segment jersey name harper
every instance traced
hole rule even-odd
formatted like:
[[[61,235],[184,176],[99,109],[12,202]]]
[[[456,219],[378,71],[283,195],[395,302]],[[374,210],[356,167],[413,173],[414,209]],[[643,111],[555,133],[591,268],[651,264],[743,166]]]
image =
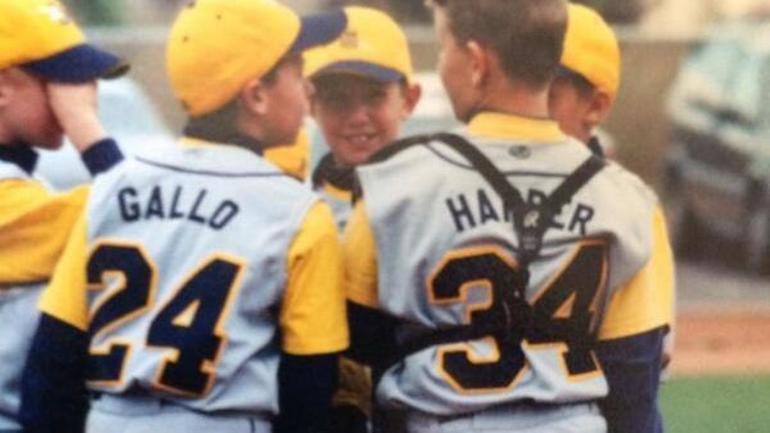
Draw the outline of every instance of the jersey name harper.
[[[458,233],[483,225],[489,222],[512,221],[510,210],[505,210],[502,202],[494,192],[483,189],[478,189],[475,194],[459,194],[455,196],[445,198],[446,209]],[[588,223],[592,221],[595,214],[594,207],[578,202],[566,204],[552,219],[551,228],[559,230],[564,230],[584,236],[588,233]],[[525,196],[530,204],[541,203],[547,195],[545,192],[535,189],[529,189]]]
[[[172,189],[156,185],[151,188],[136,188],[132,186],[127,186],[120,189],[117,196],[121,218],[126,222],[135,222],[141,220],[161,219],[178,220],[182,219],[205,226],[215,230],[220,230],[229,224],[238,214],[241,208],[234,200],[218,197],[210,197],[206,188],[186,189],[179,185]]]

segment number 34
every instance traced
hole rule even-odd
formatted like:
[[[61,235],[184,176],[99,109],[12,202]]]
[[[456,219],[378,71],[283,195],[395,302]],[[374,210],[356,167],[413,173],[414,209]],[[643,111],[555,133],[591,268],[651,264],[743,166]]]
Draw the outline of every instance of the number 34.
[[[524,339],[535,351],[539,345],[546,348],[557,348],[561,351],[566,374],[573,379],[597,373],[599,369],[592,350],[594,320],[596,303],[606,287],[608,270],[607,247],[603,242],[591,240],[582,243],[560,271],[535,295],[531,308],[534,318],[533,331]],[[524,304],[524,308],[530,308],[526,300],[516,298],[516,284],[522,280],[516,277],[520,270],[518,264],[497,247],[479,247],[450,252],[437,267],[429,280],[428,291],[430,302],[435,305],[448,305],[467,302],[468,290],[472,287],[484,287],[490,292],[488,303],[467,305],[465,322],[473,325],[493,321],[504,314],[505,305]],[[526,362],[521,341],[513,341],[504,334],[490,335],[483,339],[493,346],[493,353],[481,357],[468,343],[450,344],[439,347],[437,359],[439,372],[459,393],[485,393],[505,391],[514,387],[525,370]]]

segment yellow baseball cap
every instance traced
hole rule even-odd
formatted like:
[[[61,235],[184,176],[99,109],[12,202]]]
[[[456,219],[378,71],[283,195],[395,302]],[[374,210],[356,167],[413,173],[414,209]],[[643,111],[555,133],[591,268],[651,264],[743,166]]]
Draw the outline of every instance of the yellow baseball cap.
[[[568,8],[568,24],[565,39],[561,65],[573,72],[578,73],[596,87],[608,93],[613,99],[617,94],[619,86],[621,62],[619,43],[614,32],[601,16],[594,10],[582,5],[569,3]]]
[[[290,53],[298,53],[308,48],[329,42],[338,36],[346,26],[346,18],[342,10],[301,18],[290,9],[274,0],[198,0],[192,2],[181,12],[172,28],[167,47],[167,70],[173,90],[190,116],[199,116],[212,112],[229,102],[249,80],[263,76],[273,69],[284,56]]]
[[[71,82],[86,82],[98,78],[111,78],[124,74],[128,69],[128,65],[114,55],[86,43],[84,35],[59,2],[54,0],[0,0],[0,65],[0,69],[12,67],[21,67],[31,73],[52,81]]]
[[[312,78],[331,73],[351,73],[371,77],[381,81],[397,81],[403,79],[412,80],[413,68],[406,35],[395,21],[385,13],[371,8],[352,6],[344,9],[348,19],[347,27],[340,37],[330,44],[305,52],[305,75]]]

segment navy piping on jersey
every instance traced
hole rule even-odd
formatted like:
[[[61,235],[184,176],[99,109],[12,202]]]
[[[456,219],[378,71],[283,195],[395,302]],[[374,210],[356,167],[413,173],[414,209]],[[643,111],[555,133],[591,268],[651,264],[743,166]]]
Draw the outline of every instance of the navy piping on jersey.
[[[290,177],[283,173],[279,172],[253,172],[231,173],[221,172],[206,170],[195,170],[154,161],[139,157],[135,157],[134,159],[144,164],[177,172],[198,175],[219,177],[228,178],[266,177]]]
[[[22,143],[15,143],[8,145],[0,145],[0,160],[2,160],[16,165],[28,174],[31,175],[35,168],[39,157],[37,153],[29,145]]]
[[[565,178],[570,174],[566,173],[561,174],[559,173],[555,173],[532,171],[500,171],[505,176],[528,176],[552,178]],[[448,155],[443,154],[431,143],[424,146],[438,157],[448,163],[455,166],[471,171],[476,171],[470,164],[466,164],[453,160]]]

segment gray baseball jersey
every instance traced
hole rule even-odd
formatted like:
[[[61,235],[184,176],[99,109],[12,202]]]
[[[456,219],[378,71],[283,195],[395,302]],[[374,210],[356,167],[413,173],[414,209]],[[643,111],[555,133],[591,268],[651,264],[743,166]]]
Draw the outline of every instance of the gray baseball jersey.
[[[329,210],[299,182],[288,177],[254,153],[238,147],[186,141],[187,146],[169,149],[158,155],[130,159],[94,183],[83,223],[62,260],[69,264],[77,278],[56,274],[40,305],[45,312],[91,333],[89,388],[130,400],[132,394],[156,396],[181,407],[207,413],[256,414],[268,418],[277,411],[277,371],[280,351],[299,354],[330,353],[344,349],[347,343],[342,290],[338,286],[339,255],[330,254],[327,265],[316,266],[309,278],[315,284],[297,288],[294,276],[310,260],[308,251],[297,261],[295,249],[309,231],[322,230],[325,234],[317,245],[336,245],[337,237]]]
[[[478,412],[497,405],[525,401],[562,404],[599,399],[607,393],[607,383],[593,353],[586,344],[598,335],[609,300],[644,267],[652,253],[652,220],[657,198],[638,178],[612,162],[575,194],[571,202],[558,213],[546,234],[540,255],[531,264],[526,296],[547,330],[520,343],[493,335],[474,341],[434,346],[410,355],[385,372],[376,390],[377,401],[386,407],[407,408],[438,415]],[[519,240],[500,198],[467,160],[444,144],[435,141],[429,145],[410,148],[385,161],[358,168],[363,194],[362,212],[368,220],[376,250],[377,282],[375,296],[353,292],[351,300],[373,306],[402,320],[398,335],[403,340],[440,328],[483,322],[501,310],[500,294],[521,271],[517,262]],[[493,138],[482,135],[467,135],[530,202],[550,193],[590,155],[582,143],[562,137],[548,140]]]

